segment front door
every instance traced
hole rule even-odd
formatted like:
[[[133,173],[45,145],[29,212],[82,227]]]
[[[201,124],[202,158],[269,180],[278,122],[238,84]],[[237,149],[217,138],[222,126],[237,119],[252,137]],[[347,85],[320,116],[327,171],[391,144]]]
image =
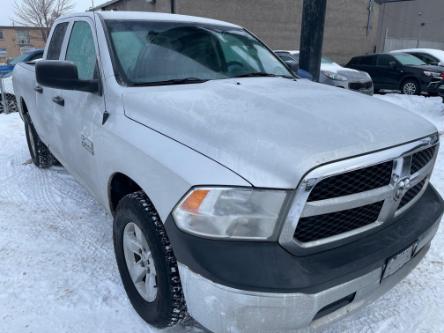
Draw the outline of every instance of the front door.
[[[68,91],[66,90],[61,92],[60,96],[63,102],[63,125],[59,129],[59,139],[62,144],[64,152],[65,163],[65,167],[82,183],[91,190],[95,189],[97,169],[95,157],[95,140],[102,125],[103,114],[105,110],[105,103],[103,94],[78,91]],[[78,74],[80,80],[93,80],[100,79],[100,67],[97,56],[98,52],[97,42],[93,33],[93,23],[89,18],[75,20],[72,25],[64,59],[73,63],[77,66]]]

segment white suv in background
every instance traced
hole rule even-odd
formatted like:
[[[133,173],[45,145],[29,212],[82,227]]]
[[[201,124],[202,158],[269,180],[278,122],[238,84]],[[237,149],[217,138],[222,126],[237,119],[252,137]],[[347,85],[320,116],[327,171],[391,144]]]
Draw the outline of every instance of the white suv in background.
[[[413,48],[409,49],[404,49],[391,51],[390,53],[407,53],[417,57],[429,65],[444,66],[444,51],[442,50],[437,49],[421,48]]]
[[[373,82],[370,76],[365,72],[351,69],[343,67],[327,57],[322,57],[321,64],[321,70],[319,82],[325,84],[360,92],[369,95],[373,95],[374,91]],[[276,50],[275,53],[287,64],[295,62],[299,64],[299,51]]]

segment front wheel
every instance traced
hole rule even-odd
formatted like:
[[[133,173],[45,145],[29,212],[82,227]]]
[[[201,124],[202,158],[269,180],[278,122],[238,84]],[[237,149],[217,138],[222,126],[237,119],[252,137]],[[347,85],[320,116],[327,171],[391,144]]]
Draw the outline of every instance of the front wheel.
[[[404,81],[401,86],[401,91],[403,94],[410,95],[419,95],[421,91],[420,92],[420,87],[417,81],[412,79],[408,79]]]
[[[140,316],[149,324],[159,328],[173,326],[186,318],[186,308],[176,260],[163,225],[156,211],[144,192],[136,192],[125,197],[119,202],[114,220],[113,240],[116,258],[119,270],[124,287],[131,303]]]

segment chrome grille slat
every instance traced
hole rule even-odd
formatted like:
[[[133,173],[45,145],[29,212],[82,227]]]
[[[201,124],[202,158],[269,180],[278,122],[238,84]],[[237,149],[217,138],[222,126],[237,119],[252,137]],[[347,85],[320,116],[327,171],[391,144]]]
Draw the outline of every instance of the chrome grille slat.
[[[318,201],[308,201],[305,206],[301,216],[301,218],[331,213],[339,211],[352,209],[358,207],[370,204],[376,201],[383,201],[392,195],[393,187],[389,185],[383,187],[364,192],[358,192],[360,193]]]
[[[322,166],[309,172],[302,181],[297,190],[279,238],[279,243],[292,252],[297,252],[304,248],[313,247],[330,243],[361,233],[381,225],[403,212],[414,204],[421,196],[427,186],[424,185],[421,192],[403,207],[399,208],[402,199],[408,190],[425,180],[426,184],[432,171],[438,150],[438,136],[434,135],[415,142],[367,155],[357,157]],[[326,215],[344,211],[359,210],[360,207],[368,206],[377,203],[382,205],[379,209],[379,217],[375,220],[361,221],[355,225],[356,229],[343,229],[339,226],[333,229],[345,231],[338,234],[316,235],[320,239],[299,237],[306,240],[301,242],[296,233],[301,219],[306,227],[314,224],[316,220],[325,219]],[[344,190],[340,196],[334,194],[330,196],[320,191],[320,196],[312,195],[313,191],[321,184],[332,184],[328,179],[334,177],[340,180],[343,174],[363,175],[370,168],[380,168],[389,163],[391,164],[390,177],[385,176],[383,186],[368,189],[364,185],[364,191],[360,191],[359,187],[354,188],[354,194]],[[423,160],[421,168],[412,175],[414,156],[426,156],[422,151],[433,151],[433,156]],[[335,223],[350,223],[346,214]],[[366,177],[362,177],[365,182]]]

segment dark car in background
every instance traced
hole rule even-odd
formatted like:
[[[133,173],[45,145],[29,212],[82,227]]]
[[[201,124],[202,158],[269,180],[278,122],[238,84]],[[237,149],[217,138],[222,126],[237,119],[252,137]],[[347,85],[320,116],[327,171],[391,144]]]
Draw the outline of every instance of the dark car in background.
[[[22,54],[11,60],[5,65],[0,66],[0,77],[3,77],[7,75],[12,72],[16,64],[23,62],[27,62],[42,58],[44,50],[42,49],[33,49]]]
[[[420,59],[410,54],[404,53],[391,53],[389,54],[377,54],[354,57],[349,62],[346,67],[367,72],[372,77],[376,92],[383,90],[400,90],[403,94],[415,95],[426,93],[432,95],[437,95],[440,83],[444,78],[443,68],[439,66],[428,65]]]

